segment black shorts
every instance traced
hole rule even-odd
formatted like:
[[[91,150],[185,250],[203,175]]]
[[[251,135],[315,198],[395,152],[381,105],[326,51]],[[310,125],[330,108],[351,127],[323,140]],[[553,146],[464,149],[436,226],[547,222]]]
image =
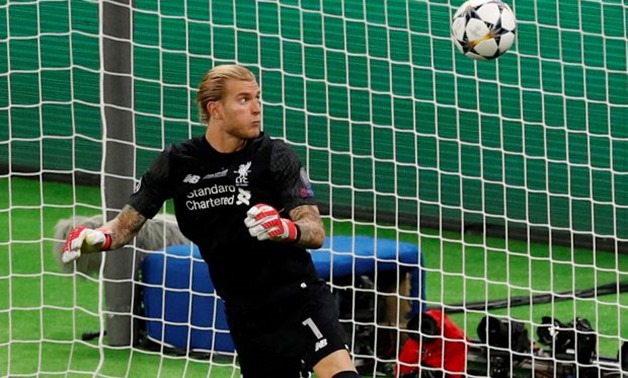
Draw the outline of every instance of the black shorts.
[[[241,371],[244,378],[297,378],[309,371],[323,358],[339,349],[346,349],[345,334],[338,321],[338,309],[336,300],[329,288],[324,282],[309,284],[296,298],[255,311],[236,309],[227,305],[227,317],[231,334],[238,354]]]

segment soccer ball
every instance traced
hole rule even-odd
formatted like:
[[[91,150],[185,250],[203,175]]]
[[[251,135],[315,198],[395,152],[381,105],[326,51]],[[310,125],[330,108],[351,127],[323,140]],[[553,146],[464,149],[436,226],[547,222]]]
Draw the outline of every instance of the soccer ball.
[[[462,4],[454,15],[451,25],[452,38],[458,50],[468,57],[477,60],[490,60],[499,57],[509,49],[515,40],[516,26],[516,20],[514,14],[508,5],[500,0],[469,0]]]

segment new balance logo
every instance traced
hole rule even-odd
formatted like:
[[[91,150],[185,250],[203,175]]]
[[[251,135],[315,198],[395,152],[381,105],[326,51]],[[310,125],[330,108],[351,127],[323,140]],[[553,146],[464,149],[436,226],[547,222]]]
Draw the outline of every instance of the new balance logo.
[[[187,183],[194,184],[198,183],[200,179],[200,176],[188,174],[183,180],[183,183]]]
[[[315,347],[315,352],[316,352],[327,346],[328,343],[326,339],[325,338],[316,342]]]

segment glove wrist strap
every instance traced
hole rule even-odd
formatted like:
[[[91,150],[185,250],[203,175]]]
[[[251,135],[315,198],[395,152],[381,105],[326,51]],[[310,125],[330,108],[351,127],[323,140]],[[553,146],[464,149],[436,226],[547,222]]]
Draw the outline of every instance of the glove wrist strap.
[[[100,228],[99,231],[101,231],[104,235],[105,236],[105,240],[102,246],[102,251],[106,251],[110,250],[112,242],[112,238],[111,233],[103,228]]]
[[[105,241],[103,244],[102,251],[107,251],[110,249],[112,242],[112,238],[110,234],[106,233],[105,234]]]

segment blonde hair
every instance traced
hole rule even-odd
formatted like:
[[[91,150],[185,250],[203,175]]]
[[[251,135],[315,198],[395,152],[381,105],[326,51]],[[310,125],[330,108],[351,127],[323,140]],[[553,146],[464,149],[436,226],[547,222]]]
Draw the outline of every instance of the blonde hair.
[[[199,108],[199,120],[203,123],[207,124],[210,119],[210,115],[207,109],[207,105],[212,102],[221,100],[225,93],[225,80],[232,79],[248,81],[256,81],[255,75],[250,70],[243,66],[235,64],[226,64],[214,67],[205,74],[199,84],[196,101]]]

